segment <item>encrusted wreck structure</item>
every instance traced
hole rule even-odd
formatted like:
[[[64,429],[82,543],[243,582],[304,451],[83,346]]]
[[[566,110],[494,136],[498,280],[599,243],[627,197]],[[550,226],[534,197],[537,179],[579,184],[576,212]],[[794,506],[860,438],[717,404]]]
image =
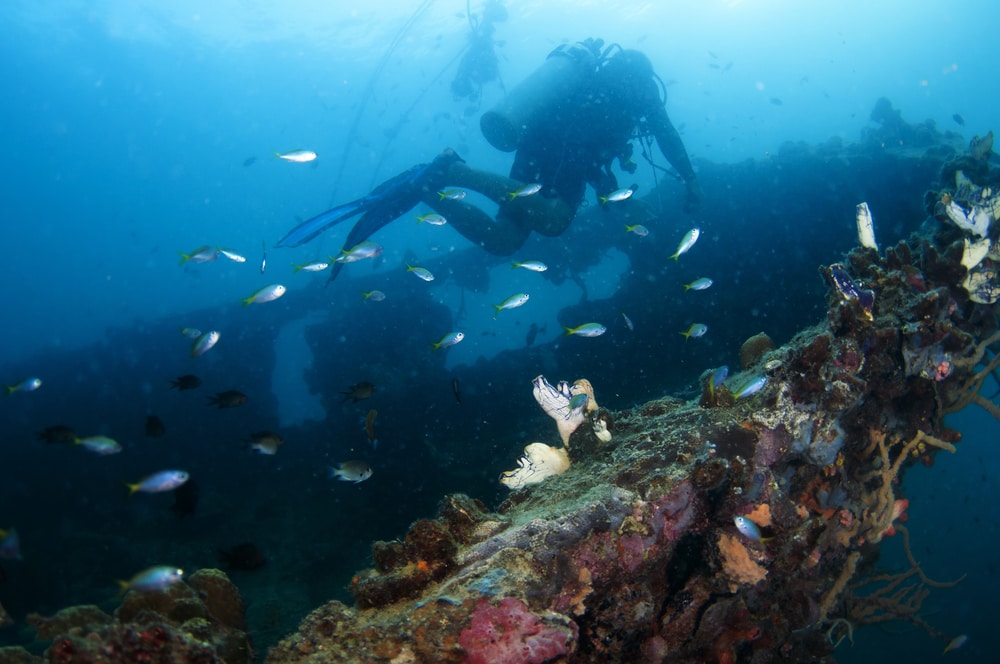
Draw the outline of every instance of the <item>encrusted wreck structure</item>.
[[[761,350],[731,382],[734,387],[757,375],[764,389],[743,399],[706,371],[702,399],[686,402],[665,397],[628,412],[589,411],[583,398],[571,409],[572,389],[561,385],[566,412],[556,418],[579,420],[563,453],[571,461],[539,482],[523,481],[495,513],[463,494],[446,497],[437,518],[417,521],[401,541],[375,543],[374,566],[353,578],[354,608],[334,601],[310,614],[299,631],[271,651],[267,662],[636,662],[820,661],[859,626],[888,619],[906,619],[947,640],[918,616],[930,588],[951,583],[928,579],[906,545],[911,569],[893,576],[868,573],[883,538],[898,533],[908,539],[901,481],[907,467],[956,450],[961,435],[943,425],[942,417],[973,402],[999,413],[978,391],[1000,361],[987,350],[1000,340],[994,305],[997,295],[995,228],[990,251],[970,259],[968,229],[946,221],[930,235],[915,235],[880,254],[874,247],[853,250],[845,263],[822,269],[829,285],[827,319],[777,349],[755,340]],[[998,199],[989,187],[965,188],[960,175],[955,190],[938,192],[931,202],[960,200],[966,213],[993,213]],[[524,460],[503,479],[550,466],[547,455],[527,448]],[[990,273],[982,287],[969,290],[968,273],[980,269]]]
[[[375,542],[372,566],[351,579],[354,607],[334,600],[316,609],[267,655],[266,662],[520,663],[569,662],[712,662],[825,661],[858,627],[890,619],[911,621],[932,636],[961,645],[919,616],[930,589],[959,581],[929,579],[909,548],[903,475],[915,464],[932,465],[935,455],[956,452],[962,434],[945,426],[943,417],[974,403],[1000,419],[1000,410],[979,391],[1000,364],[997,316],[1000,207],[986,152],[952,160],[925,202],[928,220],[917,234],[880,251],[858,206],[860,248],[819,271],[827,286],[825,319],[780,346],[758,334],[742,345],[738,374],[707,367],[694,399],[659,398],[625,411],[599,407],[600,377],[552,385],[540,375],[534,382],[535,399],[556,424],[542,442],[529,443],[516,467],[500,478],[512,492],[496,511],[462,493],[444,497],[435,518],[419,519],[399,540]],[[44,659],[51,662],[100,662],[125,651],[135,661],[251,661],[239,597],[221,574],[204,570],[161,596],[129,597],[114,618],[79,606],[73,620],[33,618],[42,638],[53,639]],[[874,571],[881,541],[892,535],[903,539],[910,568],[894,574]],[[0,661],[39,661],[23,651],[6,650]]]

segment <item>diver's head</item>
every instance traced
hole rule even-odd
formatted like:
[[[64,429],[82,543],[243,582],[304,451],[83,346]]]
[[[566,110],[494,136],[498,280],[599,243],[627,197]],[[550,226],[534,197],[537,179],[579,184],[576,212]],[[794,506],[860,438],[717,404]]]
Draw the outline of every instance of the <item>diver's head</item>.
[[[647,95],[651,89],[655,90],[655,75],[652,64],[648,57],[640,51],[623,49],[607,60],[601,68],[600,75],[606,86],[624,97],[635,99]]]

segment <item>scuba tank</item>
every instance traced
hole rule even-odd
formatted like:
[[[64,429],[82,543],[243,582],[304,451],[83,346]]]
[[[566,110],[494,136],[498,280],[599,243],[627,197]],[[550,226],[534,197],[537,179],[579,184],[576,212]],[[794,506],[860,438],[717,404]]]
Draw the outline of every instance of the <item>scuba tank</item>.
[[[604,42],[600,40],[589,39],[575,44],[562,44],[550,53],[543,64],[526,79],[511,91],[506,98],[481,117],[480,123],[483,136],[498,150],[509,152],[517,149],[527,129],[550,114],[554,107],[577,91],[597,70],[601,57],[600,48]]]

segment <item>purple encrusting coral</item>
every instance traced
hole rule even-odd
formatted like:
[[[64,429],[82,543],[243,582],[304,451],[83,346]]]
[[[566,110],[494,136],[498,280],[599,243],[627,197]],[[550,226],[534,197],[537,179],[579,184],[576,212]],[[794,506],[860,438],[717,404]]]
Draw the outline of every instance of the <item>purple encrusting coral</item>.
[[[459,644],[467,652],[466,661],[470,664],[542,664],[560,656],[570,654],[576,645],[577,631],[576,624],[563,618],[558,625],[547,624],[537,615],[531,612],[522,600],[506,596],[495,606],[484,599],[478,601],[469,627],[463,630],[458,637]]]

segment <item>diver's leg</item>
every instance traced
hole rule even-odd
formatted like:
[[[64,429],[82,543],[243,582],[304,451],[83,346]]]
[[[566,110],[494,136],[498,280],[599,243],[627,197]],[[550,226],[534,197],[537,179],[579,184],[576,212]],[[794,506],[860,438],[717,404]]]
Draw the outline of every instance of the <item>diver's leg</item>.
[[[567,228],[574,215],[574,210],[561,199],[544,197],[539,195],[520,197],[510,200],[509,194],[526,184],[505,176],[468,167],[463,161],[450,164],[446,178],[448,185],[473,190],[496,202],[501,207],[495,220],[481,210],[465,202],[446,199],[442,200],[435,193],[424,196],[424,202],[444,216],[466,238],[480,245],[489,252],[498,255],[509,255],[521,247],[532,230],[548,236],[557,236]]]
[[[479,208],[466,202],[440,198],[435,192],[423,199],[426,204],[445,217],[453,228],[469,240],[477,244],[489,253],[500,256],[507,256],[518,250],[528,238],[530,231],[512,220],[495,220]]]

